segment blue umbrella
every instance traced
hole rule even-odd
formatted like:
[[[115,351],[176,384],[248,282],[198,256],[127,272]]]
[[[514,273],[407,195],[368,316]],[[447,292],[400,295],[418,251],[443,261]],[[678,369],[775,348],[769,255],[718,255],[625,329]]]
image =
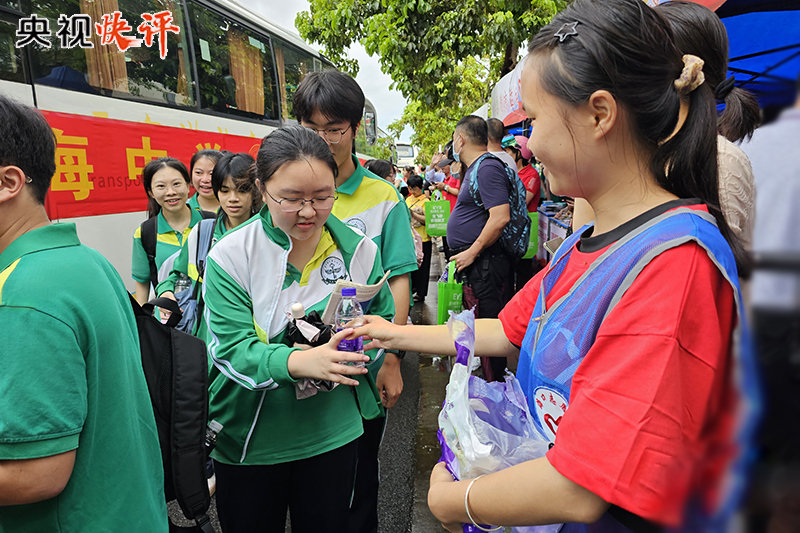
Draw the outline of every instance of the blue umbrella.
[[[800,71],[800,3],[796,0],[727,0],[715,11],[727,28],[729,40],[729,74],[735,76],[737,86],[745,89],[756,95],[762,107],[790,105],[795,99],[797,78]]]

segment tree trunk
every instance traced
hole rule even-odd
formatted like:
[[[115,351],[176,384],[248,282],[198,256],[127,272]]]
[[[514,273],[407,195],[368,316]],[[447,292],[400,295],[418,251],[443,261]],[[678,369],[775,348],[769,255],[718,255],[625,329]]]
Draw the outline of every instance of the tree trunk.
[[[517,64],[518,47],[514,42],[509,42],[506,47],[505,56],[501,67],[500,76],[501,78],[510,72],[515,68]]]

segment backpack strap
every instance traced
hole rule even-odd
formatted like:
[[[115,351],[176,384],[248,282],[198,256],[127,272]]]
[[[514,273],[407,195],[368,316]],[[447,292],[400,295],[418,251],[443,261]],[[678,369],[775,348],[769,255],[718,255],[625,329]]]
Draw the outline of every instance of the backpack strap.
[[[476,160],[474,169],[472,175],[472,179],[470,179],[469,186],[470,193],[477,206],[484,209],[484,206],[480,194],[478,180],[477,178],[480,165],[485,159],[490,158],[499,161],[506,169],[508,167],[505,162],[500,159],[500,158],[489,152],[485,152]]]
[[[151,217],[141,224],[140,229],[140,239],[144,250],[147,255],[150,271],[150,282],[154,290],[158,283],[158,270],[156,264],[157,232],[157,215]]]

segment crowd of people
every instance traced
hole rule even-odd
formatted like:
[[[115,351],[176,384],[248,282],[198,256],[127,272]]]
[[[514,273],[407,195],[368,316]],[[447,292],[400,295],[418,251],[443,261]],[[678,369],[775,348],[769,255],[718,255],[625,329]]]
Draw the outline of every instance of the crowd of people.
[[[446,326],[409,326],[409,308],[427,298],[432,258],[438,247],[463,285],[464,308],[474,309],[479,373],[491,382],[514,370],[540,434],[552,443],[548,455],[475,479],[455,480],[441,462],[431,474],[428,504],[447,530],[461,532],[462,524],[520,526],[561,523],[564,533],[724,529],[743,500],[754,449],[763,452],[767,483],[775,466],[797,461],[798,433],[785,419],[800,413],[792,393],[798,374],[787,353],[798,337],[795,279],[755,273],[752,300],[757,361],[750,336],[742,284],[753,268],[750,251],[784,249],[796,230],[765,238],[787,224],[769,219],[773,202],[797,177],[797,158],[778,147],[797,136],[797,105],[771,126],[760,127],[757,101],[726,78],[728,45],[724,27],[708,8],[676,0],[652,9],[639,0],[576,0],[531,38],[520,82],[528,135],[512,134],[501,120],[470,115],[458,120],[449,143],[423,167],[398,168],[385,159],[361,163],[352,150],[364,108],[364,94],[354,79],[333,69],[306,75],[293,96],[296,125],[284,125],[263,138],[257,155],[201,149],[187,165],[168,156],[148,162],[142,172],[149,217],[134,233],[131,271],[135,300],[144,305],[153,295],[173,299],[188,288],[197,296],[197,318],[189,332],[205,341],[209,366],[209,418],[222,424],[208,468],[223,532],[284,531],[288,512],[293,532],[378,532],[378,456],[389,410],[404,390],[400,366],[406,350],[454,356],[455,348]],[[38,111],[0,95],[0,342],[5,372],[0,380],[0,524],[2,531],[168,531],[162,467],[154,418],[141,365],[136,324],[122,280],[107,260],[80,242],[73,224],[51,224],[43,205],[54,170],[55,138]],[[307,312],[323,312],[337,280],[374,284],[389,279],[372,300],[363,326],[335,333],[326,344],[313,347],[290,340],[290,306],[299,301]],[[530,214],[555,197],[574,199],[573,228],[547,264],[515,254],[508,234],[520,222],[514,199]],[[425,204],[440,199],[450,203],[446,237],[431,237],[426,230]],[[763,370],[767,406],[777,406],[755,439],[760,397],[755,363]],[[335,383],[331,390],[300,398],[294,385],[305,378]],[[775,515],[790,519],[797,487],[786,482]],[[364,353],[339,351],[340,341],[365,338]]]

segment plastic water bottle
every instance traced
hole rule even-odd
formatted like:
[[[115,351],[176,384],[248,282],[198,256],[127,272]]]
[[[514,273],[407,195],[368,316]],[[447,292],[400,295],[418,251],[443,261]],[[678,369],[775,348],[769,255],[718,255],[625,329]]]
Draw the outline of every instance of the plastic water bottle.
[[[181,273],[179,277],[175,282],[173,294],[177,294],[182,292],[187,289],[191,288],[192,282],[190,278],[186,274]]]
[[[348,328],[356,328],[363,325],[363,311],[356,297],[356,288],[342,288],[342,299],[335,312],[335,320],[334,324],[337,332],[341,331]],[[363,347],[363,340],[361,336],[355,339],[349,340],[345,339],[341,341],[338,346],[339,351],[360,353],[364,354]],[[364,362],[350,363],[354,366],[365,366]]]

